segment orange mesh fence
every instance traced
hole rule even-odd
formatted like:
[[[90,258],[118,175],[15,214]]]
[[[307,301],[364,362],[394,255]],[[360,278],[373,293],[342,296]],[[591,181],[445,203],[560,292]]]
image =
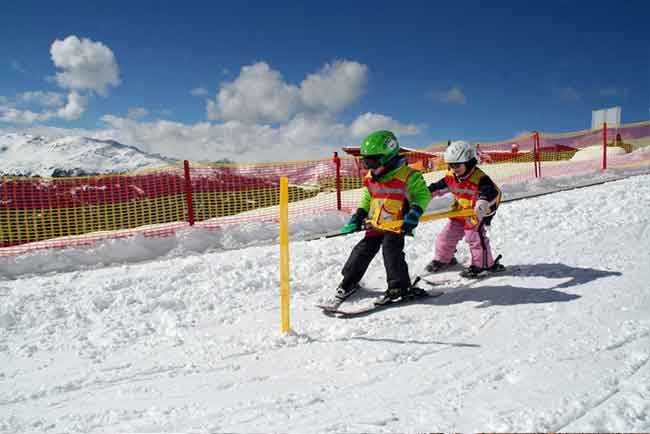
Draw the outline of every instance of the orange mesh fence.
[[[364,170],[357,159],[350,157],[334,157],[320,160],[261,164],[179,164],[131,174],[68,178],[4,177],[0,178],[0,256],[16,254],[38,249],[90,244],[102,239],[126,237],[141,234],[147,237],[171,235],[178,229],[192,225],[209,228],[248,223],[276,223],[278,218],[279,180],[282,175],[289,178],[289,218],[335,211],[353,212],[361,199]],[[607,167],[611,169],[650,167],[650,133],[650,122],[639,122],[608,131],[590,130],[561,134],[531,133],[500,142],[480,143],[477,148],[482,168],[501,186],[516,185],[536,177],[554,177],[602,170],[603,162],[601,156],[606,139],[608,152]],[[409,165],[423,172],[427,182],[433,182],[444,176],[446,166],[442,158],[446,142],[407,155]]]
[[[565,160],[569,160],[570,164],[561,163],[564,159],[542,165],[542,176],[550,177],[591,172],[606,169],[647,168],[649,156],[647,152],[650,141],[650,122],[640,122],[615,128],[604,128],[596,130],[586,130],[561,134],[540,133],[540,144],[542,151],[542,159],[554,161],[545,157],[551,149],[563,149]]]
[[[103,238],[114,238],[130,235],[129,230],[137,228],[148,235],[168,233],[170,229],[152,226],[185,221],[187,209],[184,205],[185,194],[182,171],[174,167],[165,167],[157,171],[140,174],[66,178],[2,177],[0,184],[0,247],[8,247],[48,240],[52,241],[34,244],[32,248],[59,247],[76,244],[87,244]],[[25,249],[9,249],[9,253]],[[61,237],[69,237],[65,239],[54,240]]]
[[[618,128],[607,129],[606,133],[607,137],[607,146],[608,150],[616,149],[619,152],[608,154],[606,165],[607,169],[632,169],[640,167],[644,167],[650,169],[650,153],[650,121],[624,125]]]
[[[193,164],[190,170],[194,212],[198,226],[211,227],[252,222],[276,222],[278,218],[279,190],[279,177],[286,176],[289,181],[290,216],[313,214],[330,211],[337,209],[337,162],[332,159],[278,163],[223,165],[225,164],[201,165]],[[348,159],[340,159],[340,188],[345,190],[359,187],[359,172]],[[349,204],[343,203],[341,208],[346,208]]]

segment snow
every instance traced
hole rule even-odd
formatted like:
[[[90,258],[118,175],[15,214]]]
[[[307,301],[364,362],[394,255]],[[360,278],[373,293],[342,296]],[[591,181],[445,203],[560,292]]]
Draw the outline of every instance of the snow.
[[[175,160],[152,154],[148,154],[140,151],[135,147],[124,145],[112,140],[99,140],[78,136],[51,138],[26,134],[11,133],[0,135],[0,174],[51,177],[55,169],[74,170],[80,170],[90,174],[111,172],[130,172],[140,169],[173,164]]]
[[[594,146],[589,146],[581,149],[577,152],[574,155],[571,159],[573,161],[598,160],[602,160],[603,156],[603,145],[596,145]],[[618,156],[622,156],[626,154],[626,150],[621,147],[607,146],[607,158]]]
[[[326,317],[313,305],[333,294],[343,264],[360,235],[300,242],[318,229],[335,230],[346,218],[339,213],[291,222],[291,333],[281,334],[277,226],[250,224],[222,230],[193,229],[180,231],[175,237],[149,239],[141,236],[103,242],[92,247],[67,249],[0,258],[0,432],[412,432],[555,432],[650,431],[650,175],[641,175],[603,184],[502,204],[489,232],[495,253],[501,253],[509,272],[471,284],[445,287],[448,292],[440,297],[348,320]],[[404,249],[413,276],[432,258],[433,242],[445,221],[423,222]],[[511,189],[512,194],[538,192],[611,177],[608,173],[538,180]],[[362,282],[368,297],[385,289],[383,262],[377,257]],[[457,254],[462,263],[469,260],[468,248],[462,243]],[[452,278],[457,271],[449,271],[439,278]]]

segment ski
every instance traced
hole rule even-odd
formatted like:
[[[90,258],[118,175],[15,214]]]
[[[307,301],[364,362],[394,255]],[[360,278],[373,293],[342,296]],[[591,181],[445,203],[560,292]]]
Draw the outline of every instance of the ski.
[[[325,301],[324,302],[315,304],[315,306],[322,309],[323,311],[332,312],[336,311],[345,301],[345,299],[340,299],[336,297],[332,297],[332,298]]]
[[[500,262],[502,255],[499,255],[495,258],[493,267],[497,268],[494,270],[485,269],[478,274],[472,277],[464,276],[461,274],[465,271],[460,271],[457,279],[432,280],[428,277],[438,275],[446,275],[455,268],[462,268],[462,265],[454,260],[454,262],[437,271],[427,271],[426,269],[418,275],[424,282],[433,285],[445,285],[453,283],[470,283],[474,281],[481,280],[502,273],[507,270]]]
[[[450,278],[438,279],[433,279],[420,276],[422,282],[438,290],[445,291],[445,289],[460,288],[466,288],[470,287],[474,284],[496,277],[513,276],[520,274],[520,267],[514,266],[516,267],[509,267],[506,269],[494,272],[486,272],[473,278],[459,276]]]
[[[436,288],[459,287],[463,287],[470,286],[475,283],[483,281],[492,277],[497,277],[503,274],[495,273],[489,273],[473,278],[460,277],[433,280],[428,278],[422,277],[421,280],[424,283],[428,285]]]
[[[350,318],[363,316],[382,310],[394,307],[403,306],[423,299],[437,297],[443,295],[444,291],[427,291],[423,290],[420,294],[413,296],[387,301],[385,300],[384,296],[372,298],[367,302],[360,305],[347,308],[345,307],[332,310],[322,310],[325,314],[339,318]]]

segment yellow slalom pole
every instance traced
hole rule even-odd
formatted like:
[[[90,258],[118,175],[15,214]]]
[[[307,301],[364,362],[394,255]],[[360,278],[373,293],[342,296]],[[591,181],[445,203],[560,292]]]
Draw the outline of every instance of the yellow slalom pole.
[[[290,284],[289,261],[289,248],[288,225],[288,177],[280,177],[280,216],[279,220],[280,224],[280,279],[281,301],[282,332],[287,333],[290,329]]]

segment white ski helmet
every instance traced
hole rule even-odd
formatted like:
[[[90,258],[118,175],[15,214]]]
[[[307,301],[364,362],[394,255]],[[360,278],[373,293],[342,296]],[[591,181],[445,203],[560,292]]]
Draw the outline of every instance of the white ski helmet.
[[[445,163],[465,163],[475,158],[476,158],[476,151],[474,147],[465,141],[453,141],[449,145],[444,152],[444,159]]]

